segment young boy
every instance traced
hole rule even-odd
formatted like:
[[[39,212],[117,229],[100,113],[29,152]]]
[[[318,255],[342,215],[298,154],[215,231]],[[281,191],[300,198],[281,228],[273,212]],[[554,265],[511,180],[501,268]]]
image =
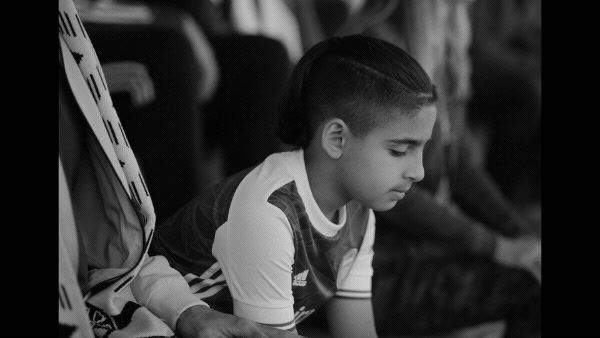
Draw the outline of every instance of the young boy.
[[[337,337],[372,337],[376,335],[370,299],[374,232],[374,210],[382,211],[391,209],[411,186],[424,177],[422,158],[424,144],[429,140],[436,117],[434,85],[417,62],[401,49],[381,40],[360,36],[348,36],[326,40],[312,47],[296,66],[282,108],[278,136],[298,150],[270,155],[263,163],[233,175],[191,201],[158,228],[151,252],[166,256],[170,263],[184,275],[194,293],[213,308],[286,330],[295,331],[295,325],[326,303],[331,333]]]

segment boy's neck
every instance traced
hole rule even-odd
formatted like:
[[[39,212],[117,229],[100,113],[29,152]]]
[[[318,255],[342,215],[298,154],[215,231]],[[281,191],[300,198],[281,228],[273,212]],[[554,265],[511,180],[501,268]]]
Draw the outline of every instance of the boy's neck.
[[[338,210],[348,202],[341,195],[337,178],[332,163],[321,157],[321,154],[316,153],[309,148],[304,150],[304,159],[309,185],[314,198],[321,211],[332,222],[337,223],[339,217]]]

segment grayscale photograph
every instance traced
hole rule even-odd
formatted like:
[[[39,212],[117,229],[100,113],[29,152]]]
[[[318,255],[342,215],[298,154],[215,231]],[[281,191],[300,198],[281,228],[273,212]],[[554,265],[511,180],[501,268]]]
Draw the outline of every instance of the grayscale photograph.
[[[58,193],[59,203],[58,250],[58,337],[156,337],[203,338],[237,337],[394,338],[541,338],[541,0],[58,0]]]

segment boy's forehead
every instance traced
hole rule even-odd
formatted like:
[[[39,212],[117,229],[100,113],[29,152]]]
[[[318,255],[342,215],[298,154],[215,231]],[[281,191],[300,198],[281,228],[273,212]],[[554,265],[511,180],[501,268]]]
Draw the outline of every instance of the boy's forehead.
[[[425,141],[430,138],[437,115],[437,111],[435,105],[430,105],[411,112],[401,111],[400,108],[394,108],[395,111],[388,112],[389,116],[384,123],[377,128],[381,137],[391,141],[407,141],[408,144],[410,140]]]

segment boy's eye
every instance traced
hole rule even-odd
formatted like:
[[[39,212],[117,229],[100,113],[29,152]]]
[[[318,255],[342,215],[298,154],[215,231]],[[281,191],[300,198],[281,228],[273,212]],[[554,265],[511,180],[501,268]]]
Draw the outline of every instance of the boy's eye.
[[[405,150],[400,151],[400,150],[389,149],[390,154],[395,157],[400,157],[406,155],[407,151]]]

